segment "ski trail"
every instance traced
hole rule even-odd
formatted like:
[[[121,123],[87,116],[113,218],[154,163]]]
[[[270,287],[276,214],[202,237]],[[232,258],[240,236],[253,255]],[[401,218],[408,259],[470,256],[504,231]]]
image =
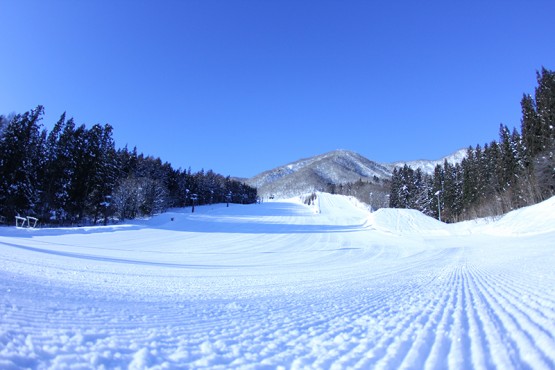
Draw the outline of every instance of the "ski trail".
[[[541,351],[542,343],[532,343],[532,337],[529,332],[531,330],[536,334],[540,333],[521,319],[522,317],[515,316],[514,304],[506,300],[502,295],[496,292],[500,283],[492,278],[488,280],[484,279],[483,274],[479,274],[474,271],[473,278],[475,286],[487,304],[491,313],[490,318],[495,324],[500,332],[506,333],[504,340],[506,344],[512,349],[509,360],[512,368],[518,363],[523,362],[540,369],[549,369],[555,364],[551,361],[551,367],[546,360],[546,352]],[[540,348],[535,346],[540,344]],[[509,366],[504,363],[503,366]]]
[[[466,325],[467,330],[465,334],[470,345],[470,359],[472,368],[484,368],[491,367],[491,363],[487,360],[490,358],[486,355],[487,345],[486,339],[489,335],[484,332],[484,327],[482,326],[480,316],[476,309],[478,305],[471,286],[471,277],[468,271],[468,263],[465,263],[462,273],[462,278],[463,284],[462,289],[462,293],[465,302],[464,307],[461,308],[467,320]],[[451,368],[459,368],[457,363],[452,365]]]
[[[453,298],[451,291],[452,287],[456,284],[456,275],[450,270],[444,279],[446,283],[434,288],[441,292],[441,296],[432,303],[434,307],[433,311],[426,319],[423,326],[416,331],[409,350],[404,359],[402,353],[396,354],[402,361],[398,367],[400,369],[405,369],[413,367],[426,367],[426,364],[431,363],[437,366],[444,357],[440,354],[444,354],[450,344],[446,334],[449,329],[449,318],[452,314]],[[386,366],[388,368],[397,367],[397,361],[394,360]]]
[[[0,236],[0,368],[195,368],[226,369],[281,368],[302,369],[484,369],[555,368],[555,313],[553,235],[497,237],[476,233],[463,236],[446,235],[448,228],[414,212],[384,210],[381,221],[353,207],[349,199],[324,195],[320,201],[321,214],[299,204],[279,203],[242,208],[199,210],[198,216],[175,212],[173,224],[160,215],[155,227],[130,227],[114,232],[15,230]]]
[[[532,309],[524,303],[522,297],[527,295],[527,290],[518,291],[511,287],[513,283],[508,281],[505,277],[495,285],[495,289],[490,289],[491,296],[495,298],[513,320],[514,324],[527,336],[527,342],[529,347],[537,347],[539,356],[545,356],[547,363],[551,366],[555,366],[555,354],[550,351],[551,346],[555,341],[554,332],[555,334],[555,322],[545,319],[543,315],[538,315],[536,310]]]
[[[452,345],[451,350],[446,356],[447,368],[456,369],[471,368],[470,362],[472,350],[471,351],[470,336],[471,319],[468,313],[468,295],[465,289],[466,260],[463,260],[457,268],[457,280],[454,295],[454,303],[452,317],[452,329],[449,333]]]

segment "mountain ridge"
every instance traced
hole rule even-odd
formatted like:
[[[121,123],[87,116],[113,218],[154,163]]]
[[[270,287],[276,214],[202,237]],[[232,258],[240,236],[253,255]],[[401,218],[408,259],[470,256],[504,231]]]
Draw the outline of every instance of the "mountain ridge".
[[[389,164],[395,167],[401,167],[406,164],[414,169],[419,168],[426,173],[433,174],[434,170],[437,165],[443,165],[445,160],[452,164],[459,163],[466,157],[468,149],[464,148],[456,151],[447,156],[445,156],[438,160],[425,160],[399,161],[393,162]]]
[[[322,154],[297,160],[260,173],[244,181],[250,186],[256,187],[260,196],[267,197],[275,195],[282,197],[293,196],[314,191],[320,191],[332,186],[342,185],[359,181],[379,183],[390,179],[395,168],[404,166],[406,164],[414,168],[420,168],[427,173],[432,173],[437,164],[442,164],[446,160],[452,163],[461,162],[467,149],[462,149],[438,160],[401,161],[390,163],[380,163],[369,159],[356,152],[344,149],[338,149]]]

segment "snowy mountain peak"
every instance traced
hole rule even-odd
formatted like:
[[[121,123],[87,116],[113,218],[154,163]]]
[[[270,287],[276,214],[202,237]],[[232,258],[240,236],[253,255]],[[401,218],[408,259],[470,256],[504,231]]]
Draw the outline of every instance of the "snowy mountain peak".
[[[355,152],[339,149],[309,158],[305,158],[264,172],[248,180],[247,183],[251,186],[257,187],[260,195],[279,194],[283,196],[291,196],[322,189],[331,184],[343,184],[360,180],[367,180],[377,178],[382,179],[391,177],[391,170],[386,166],[370,160]]]
[[[266,171],[247,180],[248,185],[258,188],[259,195],[264,196],[276,195],[287,197],[324,189],[331,184],[336,185],[351,183],[362,180],[372,182],[390,178],[395,167],[407,164],[414,168],[420,168],[427,173],[432,173],[437,164],[442,164],[446,160],[452,163],[460,162],[466,154],[466,150],[462,150],[436,161],[425,161],[399,162],[384,164],[370,160],[355,152],[343,149],[338,149],[314,157],[306,158]]]
[[[445,161],[452,164],[460,163],[466,157],[467,153],[467,149],[460,149],[455,152],[438,160],[423,160],[407,161],[403,161],[395,162],[390,164],[393,168],[398,167],[403,167],[405,164],[415,169],[420,168],[424,173],[433,174],[434,170],[437,165],[443,165]]]

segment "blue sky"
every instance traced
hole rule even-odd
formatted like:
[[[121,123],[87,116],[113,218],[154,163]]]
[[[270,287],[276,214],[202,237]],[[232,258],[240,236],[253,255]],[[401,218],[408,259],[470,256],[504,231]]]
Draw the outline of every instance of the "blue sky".
[[[171,163],[175,168],[210,169],[225,175],[250,177],[269,168],[336,149],[350,149],[379,162],[440,158],[460,148],[497,139],[499,123],[520,128],[520,100],[523,93],[534,93],[536,71],[543,66],[555,70],[554,24],[555,1],[290,1],[286,0],[104,1],[59,1],[0,0],[0,114],[21,113],[41,104],[46,108],[45,127],[50,129],[64,111],[80,124],[111,123],[118,148],[127,145]]]

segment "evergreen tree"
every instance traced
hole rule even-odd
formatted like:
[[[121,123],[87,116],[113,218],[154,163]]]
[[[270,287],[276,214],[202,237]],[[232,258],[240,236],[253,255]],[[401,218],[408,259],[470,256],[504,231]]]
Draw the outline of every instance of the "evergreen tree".
[[[137,173],[138,163],[139,159],[138,158],[137,148],[135,146],[131,152],[130,152],[127,147],[127,146],[122,149],[117,150],[116,154],[120,172],[119,175],[120,180],[126,179],[131,176],[136,177]]]
[[[464,208],[463,195],[463,172],[460,164],[453,165],[446,161],[444,163],[444,176],[443,193],[442,193],[444,205],[443,220],[447,222],[454,222],[459,220]]]
[[[538,85],[535,92],[536,107],[539,124],[541,128],[542,142],[542,149],[545,150],[550,146],[551,142],[555,137],[555,73],[544,68],[542,68],[541,72],[537,72],[537,79]]]
[[[92,160],[88,144],[88,131],[83,124],[74,129],[69,126],[67,127],[71,130],[67,133],[70,135],[65,152],[68,168],[67,172],[70,179],[71,179],[67,185],[67,202],[66,206],[67,218],[73,223],[81,223],[86,216],[87,207],[87,198],[89,193],[91,164]]]
[[[47,137],[46,150],[45,181],[46,185],[44,189],[42,203],[41,216],[44,220],[48,220],[55,223],[65,223],[69,217],[69,205],[70,197],[69,190],[74,182],[74,177],[76,170],[76,166],[75,159],[72,151],[75,145],[75,125],[72,118],[66,121],[66,115],[64,112]]]
[[[7,119],[4,115],[0,115],[0,137],[1,137],[5,127],[9,122],[8,117]]]
[[[481,203],[487,197],[486,193],[487,183],[489,176],[489,174],[485,172],[487,162],[485,158],[485,150],[482,150],[481,145],[477,144],[474,152],[475,156],[475,170],[476,174],[475,183],[476,198],[475,203]],[[485,146],[487,149],[487,144]]]
[[[399,204],[398,205],[399,208],[411,208],[412,204],[412,199],[415,195],[414,176],[414,170],[409,166],[405,164],[401,169],[399,174],[400,176],[401,187],[399,188],[398,199]]]
[[[392,208],[401,208],[399,198],[399,193],[401,185],[401,180],[399,172],[397,168],[394,168],[392,175],[390,188],[389,207]]]
[[[535,98],[537,118],[539,122],[542,146],[541,151],[531,158],[534,164],[534,180],[537,182],[538,200],[542,200],[555,194],[555,73],[542,67],[542,71],[537,73],[538,86],[535,91]]]
[[[111,212],[111,194],[117,182],[118,171],[118,167],[115,144],[112,138],[112,133],[113,129],[109,124],[102,126],[98,124],[92,127],[88,132],[87,148],[88,150],[88,179],[89,185],[87,191],[87,200],[88,214],[92,215],[93,223],[96,223],[100,217],[103,217],[105,223],[107,223],[107,219]]]
[[[539,118],[536,110],[535,103],[531,95],[524,95],[521,101],[521,108],[522,112],[521,127],[522,134],[527,151],[532,158],[543,150],[543,143],[542,130]]]
[[[393,208],[406,208],[418,210],[426,214],[431,215],[435,213],[432,207],[431,203],[433,199],[432,188],[432,178],[422,172],[420,168],[415,170],[406,164],[401,168],[394,169],[391,181],[391,187],[389,201],[389,206]]]
[[[0,138],[0,212],[9,218],[19,214],[25,216],[37,216],[36,207],[40,200],[41,184],[45,159],[44,154],[46,135],[40,123],[44,110],[41,105],[34,109],[21,115],[17,115],[6,125]]]
[[[472,207],[478,199],[478,162],[475,156],[475,152],[473,148],[469,147],[467,151],[467,156],[462,160],[461,164],[463,179],[462,194],[463,212],[468,212]]]

